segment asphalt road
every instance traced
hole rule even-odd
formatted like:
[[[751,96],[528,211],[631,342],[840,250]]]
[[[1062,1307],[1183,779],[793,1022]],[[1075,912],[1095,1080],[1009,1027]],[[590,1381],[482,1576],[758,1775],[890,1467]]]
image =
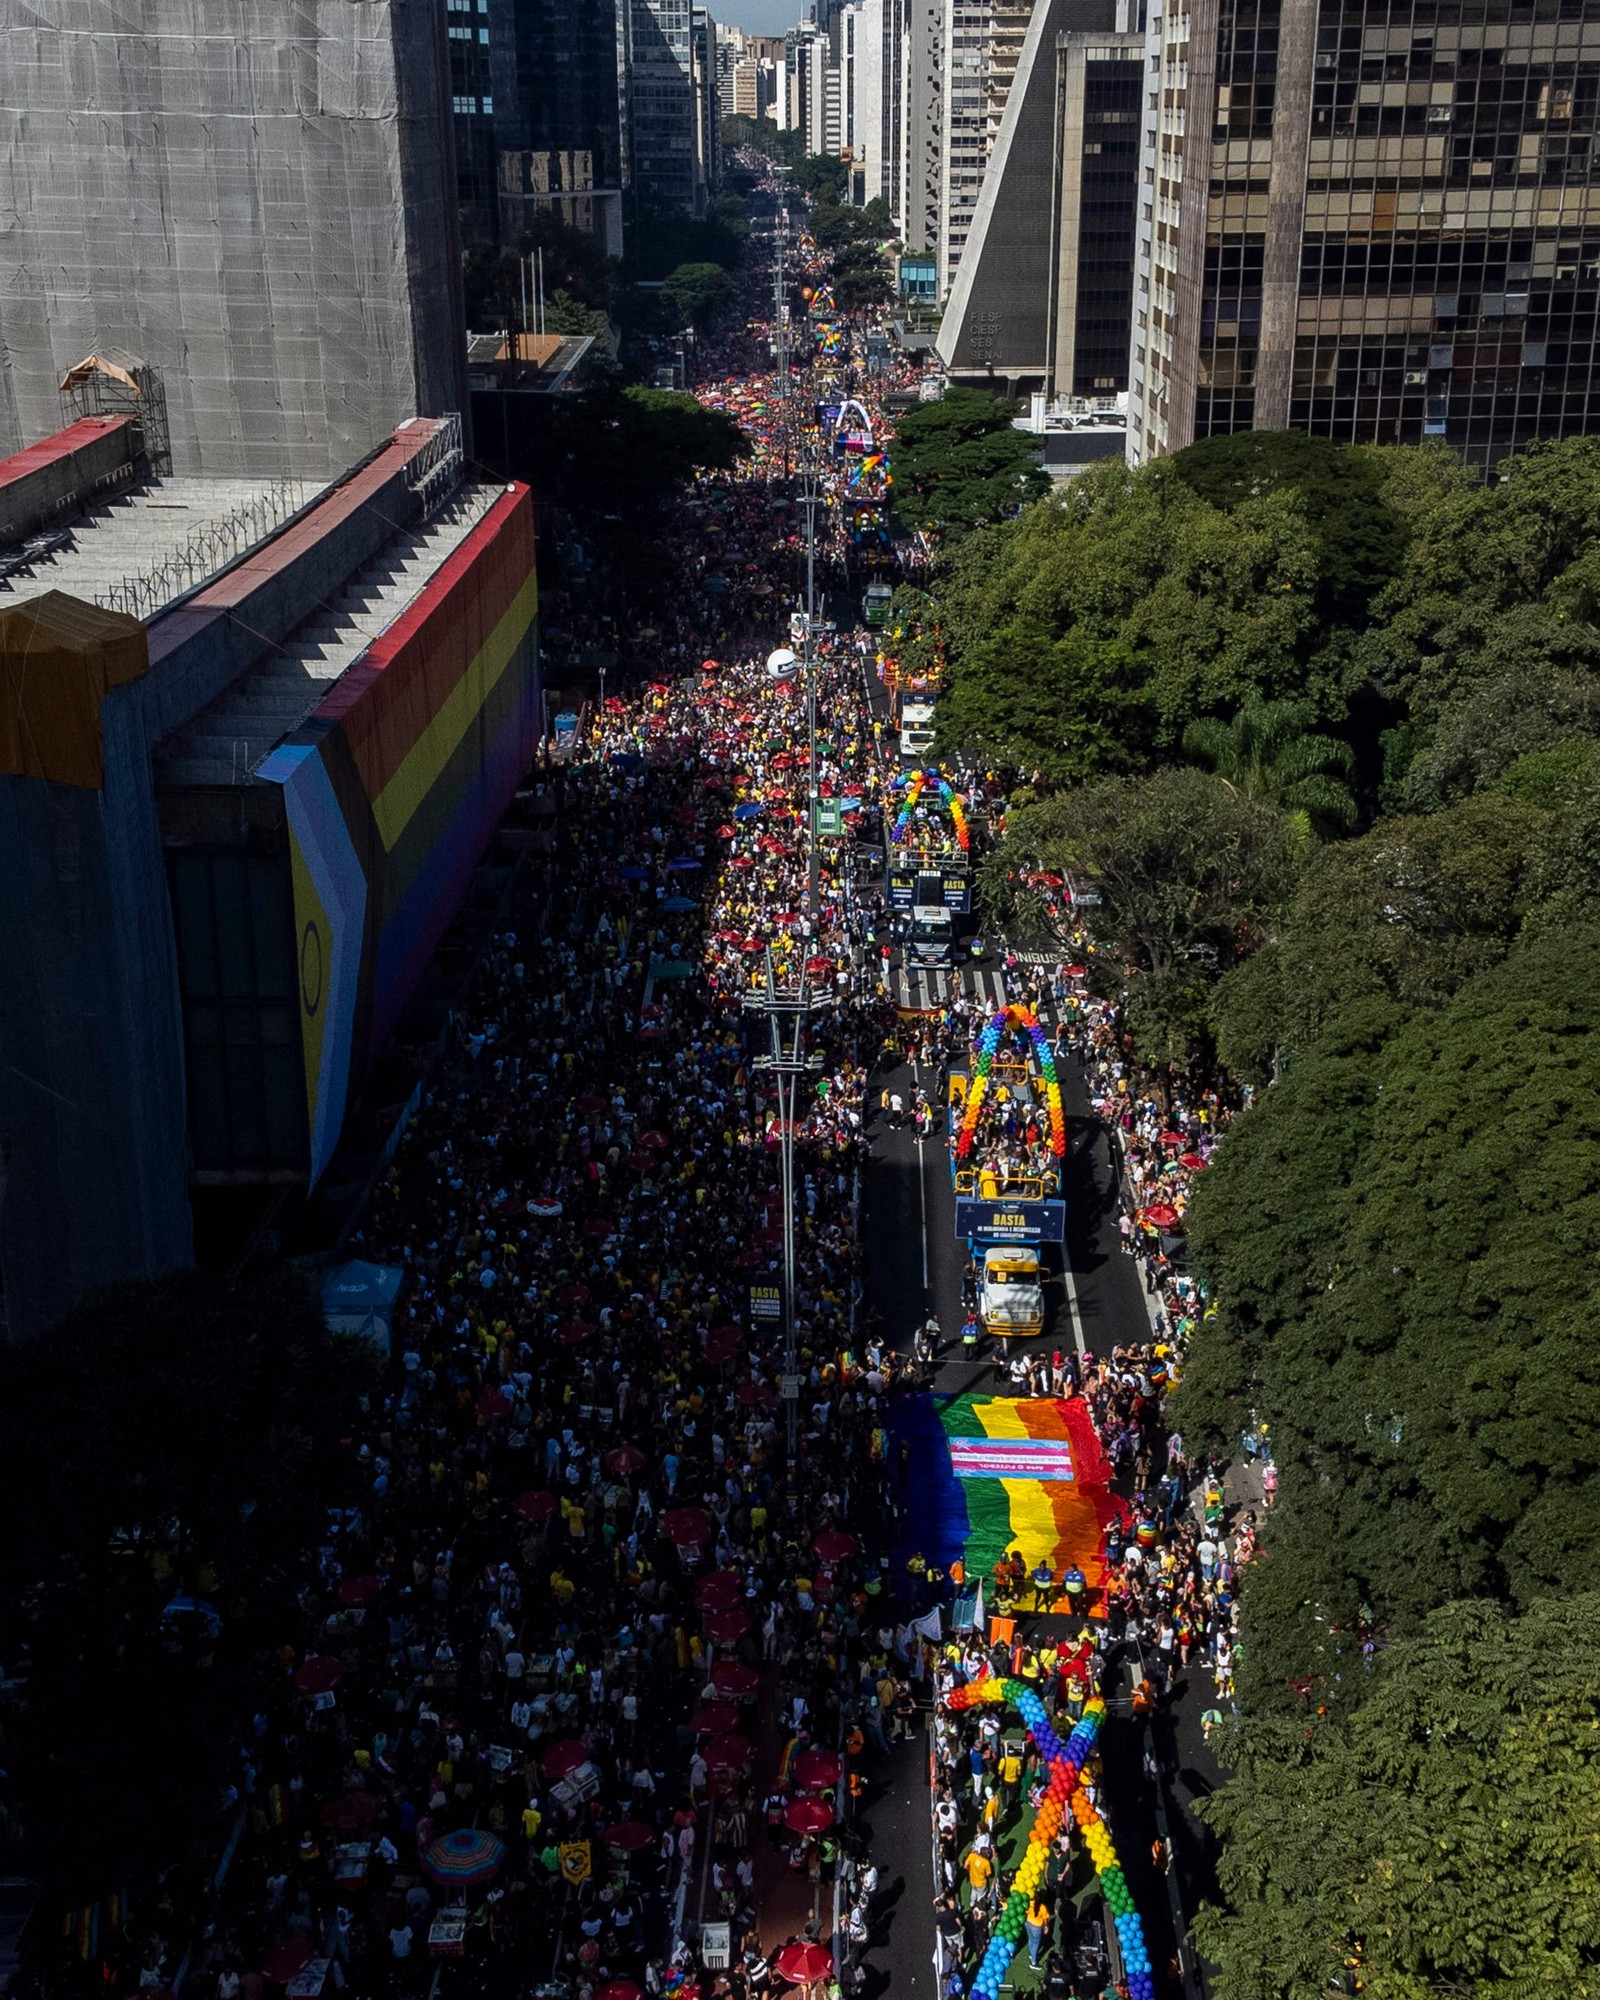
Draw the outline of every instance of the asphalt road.
[[[909,1126],[894,1131],[874,1115],[872,1155],[863,1182],[863,1223],[866,1295],[893,1347],[906,1352],[930,1309],[939,1318],[946,1345],[933,1387],[940,1398],[1003,1385],[982,1349],[976,1362],[963,1357],[959,1345],[964,1246],[957,1242],[947,1154],[939,1127],[920,1145]],[[1175,1949],[1182,1909],[1213,1889],[1214,1872],[1208,1843],[1186,1807],[1217,1781],[1197,1720],[1210,1695],[1198,1684],[1159,1717],[1150,1742],[1114,1701],[1103,1738],[1112,1831],[1146,1926],[1163,1994],[1180,1995]],[[1068,1116],[1066,1261],[1048,1285],[1045,1348],[1075,1344],[1103,1354],[1119,1342],[1146,1338],[1150,1323],[1138,1268],[1119,1248],[1113,1149],[1108,1133],[1091,1116],[1084,1082],[1071,1065],[1062,1083]],[[900,1746],[878,1770],[863,1814],[883,1876],[878,1918],[866,1960],[868,2000],[882,1993],[934,1995],[931,1912],[933,1895],[927,1743]],[[1157,1876],[1150,1860],[1157,1829],[1158,1790],[1169,1816],[1165,1828],[1175,1863],[1172,1879]],[[873,1075],[868,1102],[887,1084],[910,1102],[918,1077],[904,1065]],[[939,1079],[924,1072],[919,1078],[937,1106]]]

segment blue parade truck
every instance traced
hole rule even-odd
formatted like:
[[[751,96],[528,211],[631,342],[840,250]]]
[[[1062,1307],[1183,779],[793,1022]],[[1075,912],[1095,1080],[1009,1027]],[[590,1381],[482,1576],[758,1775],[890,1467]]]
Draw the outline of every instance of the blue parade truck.
[[[948,1084],[948,1142],[955,1203],[955,1235],[967,1246],[977,1313],[987,1331],[996,1338],[1036,1337],[1044,1327],[1044,1248],[1064,1245],[1066,1212],[1060,1160],[1035,1146],[1030,1153],[1010,1136],[1007,1127],[1026,1126],[1033,1117],[1049,1131],[1045,1085],[1031,1058],[999,1054],[993,1060],[971,1152],[963,1161],[956,1150],[971,1087],[971,1063],[953,1067]]]

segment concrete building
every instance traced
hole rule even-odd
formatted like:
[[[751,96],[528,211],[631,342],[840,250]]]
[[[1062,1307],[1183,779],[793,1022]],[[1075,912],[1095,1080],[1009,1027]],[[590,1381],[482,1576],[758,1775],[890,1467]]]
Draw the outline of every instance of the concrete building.
[[[369,0],[359,7],[292,0],[223,0],[203,11],[152,0],[0,0],[0,391],[0,456],[55,430],[61,377],[85,356],[111,347],[141,358],[166,385],[172,466],[179,475],[325,478],[350,464],[408,416],[464,409],[460,263],[445,16],[434,0]]]
[[[618,0],[487,0],[487,28],[477,0],[453,0],[461,8],[473,7],[479,34],[487,34],[491,71],[499,242],[514,248],[530,207],[548,206],[564,220],[599,237],[610,255],[622,256],[622,193],[626,185],[623,110],[618,84]]]
[[[939,355],[953,378],[991,385],[1009,395],[1043,391],[1048,401],[1079,409],[1107,407],[1127,388],[1145,43],[1133,0],[1039,0],[1023,45],[963,258],[956,272],[938,338]]]
[[[531,499],[525,488],[467,484],[458,420],[411,420],[330,484],[253,475],[153,478],[137,417],[85,419],[0,465],[0,558],[9,586],[0,615],[0,1035],[0,1280],[8,1334],[22,1338],[48,1327],[94,1285],[189,1263],[198,1204],[331,1180],[345,1127],[535,750],[540,723]]]
[[[1212,434],[1290,426],[1337,439],[1406,442],[1437,437],[1486,466],[1532,437],[1585,432],[1600,423],[1600,369],[1596,366],[1600,206],[1594,166],[1600,85],[1600,14],[1571,0],[1465,0],[1448,8],[1333,0],[1197,0],[1150,17],[1128,451],[1136,463]]]
[[[618,86],[627,121],[625,180],[638,200],[703,213],[707,196],[709,165],[704,152],[704,80],[696,81],[706,63],[697,64],[692,0],[619,0]]]

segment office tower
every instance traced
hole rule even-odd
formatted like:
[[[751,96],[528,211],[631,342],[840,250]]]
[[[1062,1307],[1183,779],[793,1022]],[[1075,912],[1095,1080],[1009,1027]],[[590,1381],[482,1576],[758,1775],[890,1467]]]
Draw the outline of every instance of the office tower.
[[[1135,463],[1212,434],[1290,426],[1344,441],[1408,442],[1437,437],[1486,466],[1532,437],[1586,431],[1600,421],[1595,329],[1600,273],[1600,208],[1592,186],[1600,72],[1600,15],[1581,0],[1459,0],[1459,4],[1294,4],[1292,0],[1195,0],[1189,11],[1151,17],[1128,451]]]
[[[299,0],[224,0],[202,11],[137,0],[0,0],[0,209],[0,456],[57,429],[61,377],[89,354],[112,347],[135,357],[164,384],[172,467],[180,474],[328,475],[346,467],[408,416],[464,409],[464,350],[445,15],[434,0],[371,0],[361,7],[307,9]]]
[[[841,147],[849,153],[851,166],[850,198],[861,204],[884,195],[882,164],[883,61],[882,40],[883,0],[854,0],[839,16],[840,60]]]
[[[697,214],[704,211],[706,195],[706,163],[701,152],[691,0],[618,0],[620,29],[618,83],[627,120],[627,177],[638,201],[678,207]]]
[[[611,254],[621,256],[620,216],[624,171],[624,137],[618,83],[618,0],[488,0],[494,143],[497,154],[501,242],[514,246],[528,206],[505,197],[533,192],[565,220],[599,235]],[[585,190],[587,201],[545,198],[544,190]]]
[[[1105,403],[1126,389],[1140,145],[1144,42],[1133,0],[1039,0],[1021,50],[963,259],[957,269],[938,337],[938,352],[954,377],[997,386],[1011,395],[1042,390],[1049,396]]]
[[[493,84],[489,0],[445,0],[458,210],[462,243],[470,252],[493,244],[497,238],[496,102]]]
[[[701,211],[719,183],[721,154],[717,26],[704,6],[694,5],[691,20],[692,50],[692,74],[695,108],[696,210]]]

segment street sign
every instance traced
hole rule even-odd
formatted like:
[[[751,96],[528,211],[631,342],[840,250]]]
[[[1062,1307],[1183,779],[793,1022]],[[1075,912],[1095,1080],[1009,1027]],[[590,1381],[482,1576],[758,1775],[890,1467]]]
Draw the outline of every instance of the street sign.
[[[799,1374],[785,1374],[780,1377],[780,1398],[786,1401],[798,1401],[800,1392],[801,1378]]]
[[[844,832],[842,808],[837,801],[818,801],[815,807],[815,833],[817,837],[841,837]]]

